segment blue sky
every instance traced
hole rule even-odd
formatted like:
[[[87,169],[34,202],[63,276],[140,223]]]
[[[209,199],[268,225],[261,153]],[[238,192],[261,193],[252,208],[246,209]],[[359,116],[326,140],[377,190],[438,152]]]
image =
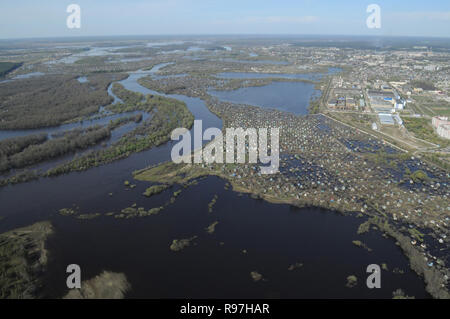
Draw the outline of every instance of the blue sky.
[[[371,0],[367,1],[355,0],[223,0],[62,0],[1,0],[0,9],[0,38],[113,35],[217,34],[319,34],[356,35],[388,35],[427,36],[450,37],[450,0],[444,0],[382,0]],[[373,2],[381,7],[382,29],[368,29],[366,25],[367,14],[366,7]],[[66,25],[67,16],[66,9],[72,2],[81,6],[81,29],[68,29]]]

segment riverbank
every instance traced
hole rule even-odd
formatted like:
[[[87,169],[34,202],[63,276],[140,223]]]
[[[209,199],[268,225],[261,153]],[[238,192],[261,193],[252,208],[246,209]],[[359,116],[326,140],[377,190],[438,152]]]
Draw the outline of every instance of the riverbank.
[[[201,177],[212,175],[217,176],[226,180],[231,184],[233,191],[241,193],[246,193],[274,204],[288,204],[299,208],[306,207],[320,207],[339,212],[344,215],[353,214],[347,210],[351,207],[343,207],[332,202],[319,201],[314,197],[306,196],[300,199],[288,196],[282,197],[273,193],[263,194],[257,189],[250,187],[244,187],[237,181],[219,170],[212,170],[200,165],[184,164],[176,164],[169,162],[154,167],[134,172],[134,178],[137,180],[155,183],[164,183],[167,185],[179,184],[183,185]],[[450,298],[449,290],[445,288],[446,280],[442,278],[447,275],[449,270],[429,266],[427,260],[423,258],[423,253],[411,244],[411,238],[396,230],[394,226],[390,224],[390,220],[388,216],[379,213],[374,209],[368,208],[367,203],[362,203],[357,207],[356,214],[361,210],[366,215],[370,217],[368,224],[370,229],[370,224],[377,226],[383,233],[395,239],[405,255],[409,259],[411,267],[418,275],[422,276],[426,284],[426,289],[434,298],[445,299]]]
[[[53,226],[48,222],[41,222],[33,225],[13,230],[0,235],[0,299],[22,299],[39,298],[42,288],[42,275],[45,270],[48,260],[48,252],[46,248],[46,240],[53,232]]]

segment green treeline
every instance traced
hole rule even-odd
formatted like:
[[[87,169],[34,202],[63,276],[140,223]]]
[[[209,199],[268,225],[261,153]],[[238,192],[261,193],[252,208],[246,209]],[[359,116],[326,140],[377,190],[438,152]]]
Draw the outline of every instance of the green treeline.
[[[414,80],[409,83],[414,87],[418,88],[422,88],[424,90],[435,90],[437,89],[433,83],[434,82],[422,80]]]
[[[145,99],[144,95],[140,93],[127,90],[126,90],[122,84],[115,82],[113,85],[112,89],[114,94],[119,98],[126,104],[132,105],[136,105],[141,102]]]
[[[0,140],[0,157],[9,156],[18,153],[22,151],[26,148],[31,145],[43,143],[47,140],[47,134],[37,134],[35,135],[31,135],[20,137],[11,138],[3,140]]]
[[[6,62],[0,62],[0,78],[4,76],[10,72],[22,66],[22,63]]]
[[[446,146],[450,145],[450,142],[440,137],[435,133],[430,121],[430,120],[423,118],[408,118],[404,117],[404,124],[408,131],[412,132],[416,137],[425,140],[442,146]]]
[[[170,139],[171,132],[176,128],[181,127],[190,128],[193,124],[194,118],[184,103],[174,99],[158,96],[148,95],[140,108],[147,110],[155,109],[156,111],[151,119],[144,122],[134,130],[126,134],[118,141],[109,148],[96,151],[59,166],[48,171],[46,175],[50,176],[62,174],[74,171],[78,171],[105,164],[116,160],[125,158],[133,153],[142,151],[162,144],[166,142]]]
[[[46,269],[48,258],[48,253],[45,248],[46,241],[49,235],[53,233],[53,227],[50,222],[40,222],[33,225],[18,229],[16,229],[0,234],[0,299],[28,299],[41,297],[43,284],[42,279],[42,274]]]
[[[38,144],[37,143],[31,144],[20,151],[13,153],[7,151],[12,149],[7,147],[5,152],[0,148],[0,174],[11,169],[17,169],[42,162],[51,159],[79,150],[85,149],[96,144],[105,139],[110,137],[110,131],[108,127],[95,126],[84,130],[75,130],[67,132],[62,137],[48,140],[43,139],[45,142]],[[23,139],[28,138],[31,143],[35,139],[27,137]],[[10,141],[1,141],[9,145]]]
[[[143,94],[126,90],[122,84],[116,82],[113,84],[112,91],[117,97],[121,99],[123,103],[119,103],[110,105],[105,108],[110,111],[115,113],[119,113],[135,111],[139,110],[149,112],[151,112],[155,104],[148,103],[148,102]]]
[[[134,116],[124,117],[109,122],[108,127],[111,130],[113,130],[118,127],[125,124],[130,122],[133,121],[136,123],[140,123],[142,121],[143,117],[143,116],[141,113]]]
[[[39,134],[0,140],[0,173],[4,173],[12,169],[23,168],[27,166],[35,164],[80,150],[83,150],[95,145],[111,136],[111,131],[122,125],[133,121],[136,123],[142,122],[142,113],[137,115],[120,118],[110,122],[107,126],[93,126],[86,129],[76,129],[55,134],[53,134],[53,139],[48,140],[47,134]]]
[[[146,190],[143,194],[144,196],[149,197],[153,196],[154,195],[158,194],[162,192],[171,186],[167,185],[163,184],[164,185],[154,185],[146,189]]]
[[[22,168],[72,152],[90,147],[109,137],[112,130],[123,124],[133,121],[142,123],[132,131],[125,134],[116,142],[109,147],[90,152],[51,169],[44,174],[40,174],[35,171],[23,171],[16,175],[1,181],[0,185],[6,185],[12,183],[18,183],[44,176],[52,176],[70,172],[83,170],[128,157],[132,153],[139,152],[167,142],[170,138],[171,133],[175,128],[182,127],[189,128],[193,126],[194,117],[183,102],[170,98],[154,95],[148,95],[143,99],[142,95],[127,91],[121,85],[114,88],[126,103],[107,106],[116,112],[122,112],[121,108],[130,108],[126,111],[142,110],[152,114],[152,118],[143,122],[141,114],[111,121],[107,127],[92,127],[85,130],[76,130],[60,133],[50,140],[31,140],[27,142],[28,137],[21,143],[12,143],[17,145],[15,149],[11,149],[11,141],[3,141],[4,151],[0,155],[0,173],[16,168]]]

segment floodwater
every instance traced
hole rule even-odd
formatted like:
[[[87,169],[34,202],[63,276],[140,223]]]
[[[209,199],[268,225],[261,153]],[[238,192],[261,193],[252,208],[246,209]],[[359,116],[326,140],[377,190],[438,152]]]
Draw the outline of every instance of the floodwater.
[[[97,125],[108,125],[110,121],[113,121],[123,117],[134,116],[139,114],[143,114],[143,120],[148,119],[150,115],[148,113],[139,111],[135,111],[133,112],[128,112],[119,114],[115,114],[101,117],[97,117],[93,116],[92,119],[88,119],[78,122],[71,123],[53,127],[35,129],[15,130],[0,130],[0,140],[34,134],[48,134],[49,138],[51,138],[53,134],[61,133],[69,130],[76,129],[85,129],[92,126]],[[99,115],[103,112],[103,108],[100,108]]]
[[[277,109],[285,112],[289,112],[298,115],[304,115],[308,114],[308,108],[311,102],[321,97],[321,91],[315,89],[315,84],[307,82],[278,81],[280,82],[273,82],[264,86],[242,88],[235,90],[228,90],[224,91],[216,90],[209,90],[208,93],[218,98],[222,101],[257,106],[265,108]],[[264,79],[268,78],[315,81],[318,81],[327,75],[337,73],[342,70],[338,68],[329,68],[327,74],[319,73],[300,73],[296,74],[276,73],[237,72],[226,72],[217,74],[217,78],[232,79]]]
[[[0,232],[44,220],[51,220],[56,231],[48,243],[50,261],[44,278],[45,296],[60,297],[66,293],[66,266],[75,263],[81,266],[82,280],[90,279],[104,270],[124,273],[132,285],[128,298],[164,298],[168,297],[211,298],[391,298],[394,290],[401,288],[410,296],[427,297],[422,280],[409,269],[407,260],[393,241],[374,231],[360,236],[356,234],[358,226],[364,219],[339,215],[331,211],[315,208],[298,209],[288,205],[275,205],[224,189],[225,181],[215,177],[209,177],[182,191],[176,202],[155,216],[125,220],[104,216],[91,220],[82,220],[58,215],[58,209],[77,206],[82,213],[96,213],[117,212],[135,203],[147,209],[159,206],[167,201],[178,186],[150,198],[141,195],[150,184],[132,180],[132,171],[170,159],[172,141],[161,146],[130,156],[123,160],[81,172],[0,188],[1,215]],[[168,95],[185,102],[195,118],[203,120],[203,129],[222,126],[221,120],[209,112],[202,100],[179,95]],[[374,264],[388,263],[389,271],[382,271],[382,288],[370,290],[366,286],[366,266]],[[136,81],[143,76],[151,76],[153,71],[132,73],[121,83],[128,89],[146,94],[158,94],[139,85]],[[173,252],[168,248],[173,239],[188,238],[198,236],[191,246],[179,252]],[[353,288],[346,288],[346,277],[356,275],[359,283]],[[352,244],[352,240],[361,240],[374,251],[369,252]],[[253,270],[261,273],[264,279],[254,283],[249,275]],[[208,212],[208,204],[215,195],[219,196],[212,213]],[[213,234],[208,234],[204,229],[215,221],[219,222]],[[137,187],[128,191],[123,184],[127,179]],[[297,263],[303,263],[302,267],[289,272],[288,266]],[[406,272],[401,275],[391,272],[396,267]],[[293,95],[292,99],[298,102],[299,95]]]
[[[0,85],[2,83],[6,83],[11,82],[15,80],[27,79],[30,78],[35,77],[39,77],[45,74],[41,72],[31,72],[29,73],[17,75],[9,79],[4,80],[0,81]]]
[[[287,112],[293,113],[299,115],[304,115],[308,114],[308,108],[311,101],[320,97],[320,91],[314,88],[314,84],[303,82],[272,82],[271,84],[257,87],[247,87],[234,90],[223,91],[213,90],[208,91],[208,93],[218,98],[219,100],[228,102],[258,106],[266,108],[276,109]]]
[[[80,82],[78,83],[87,83],[90,81],[86,78],[88,77],[81,76],[83,77],[79,77],[76,79]]]
[[[355,233],[363,219],[342,216],[336,213],[316,208],[297,209],[287,205],[277,205],[239,195],[229,190],[224,190],[224,182],[217,177],[210,177],[183,191],[176,202],[157,215],[146,218],[119,220],[107,216],[88,221],[79,220],[55,215],[52,219],[57,231],[48,245],[53,254],[48,274],[47,294],[52,297],[61,295],[65,292],[66,266],[72,263],[80,264],[84,278],[91,278],[105,269],[126,274],[133,288],[126,297],[133,298],[390,298],[394,290],[401,288],[408,294],[418,297],[427,297],[421,280],[409,270],[407,261],[393,241],[383,238],[380,233],[370,233],[360,236]],[[169,198],[175,188],[149,199],[141,195],[147,185],[139,183],[137,189],[126,191],[123,186],[111,199],[103,196],[85,201],[80,209],[95,212],[114,211],[127,206],[132,201],[147,209],[158,206]],[[370,290],[366,285],[366,265],[387,263],[389,271],[382,271],[382,288]],[[199,236],[190,246],[179,252],[174,252],[168,249],[173,239],[189,238]],[[346,279],[350,274],[358,277],[358,285],[353,288],[346,288]],[[369,252],[352,244],[357,238],[374,250]],[[208,203],[217,193],[219,197],[212,213],[208,212]],[[254,283],[250,275],[253,270],[263,275],[264,280]],[[215,221],[219,221],[213,234],[206,233],[205,228]],[[301,263],[302,267],[289,271],[289,265]],[[395,268],[405,271],[403,275],[392,273]]]

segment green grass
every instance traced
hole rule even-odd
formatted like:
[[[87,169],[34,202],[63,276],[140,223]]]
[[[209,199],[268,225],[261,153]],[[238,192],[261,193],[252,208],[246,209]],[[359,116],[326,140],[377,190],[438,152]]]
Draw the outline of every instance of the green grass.
[[[418,230],[414,228],[410,228],[409,230],[408,228],[408,231],[412,237],[421,242],[423,242],[423,238],[425,235]]]
[[[47,237],[53,232],[50,222],[41,222],[30,226],[10,231],[0,235],[0,299],[13,298],[13,299],[22,298],[31,298],[38,297],[38,292],[41,285],[41,280],[40,275],[47,262],[47,252],[44,247]]]
[[[184,184],[190,181],[199,177],[205,176],[209,174],[209,172],[197,165],[187,164],[176,164],[172,162],[166,162],[149,168],[134,172],[134,178],[138,180],[150,182],[161,183],[172,185],[173,184]]]
[[[105,63],[106,59],[106,57],[98,56],[90,56],[92,57],[88,57],[75,61],[75,64],[96,65]]]
[[[152,196],[160,193],[167,189],[170,186],[166,185],[154,185],[150,187],[142,194],[147,197],[151,197]]]
[[[171,132],[176,128],[183,127],[188,129],[192,127],[194,121],[194,117],[184,103],[175,99],[158,96],[147,95],[146,99],[142,106],[136,106],[136,109],[143,110],[155,109],[153,116],[150,120],[144,122],[132,131],[126,134],[109,148],[96,151],[51,169],[44,174],[47,176],[53,176],[66,173],[73,171],[81,171],[93,167],[99,166],[117,160],[125,158],[132,154],[163,144],[170,140]]]
[[[444,139],[438,136],[435,132],[433,128],[429,119],[419,118],[404,118],[403,120],[404,124],[408,131],[414,134],[417,138],[425,140],[432,143],[437,144],[443,147],[450,146],[450,141]]]
[[[217,221],[214,222],[205,229],[207,233],[212,234],[215,232],[215,229],[219,222]]]
[[[22,64],[22,63],[4,62],[0,62],[0,78],[4,76],[15,69],[21,66]]]
[[[444,100],[440,99],[436,99],[426,96],[413,95],[415,96],[412,96],[415,101],[412,105],[419,113],[426,114],[432,116],[440,115],[443,116],[450,114],[450,103]]]

